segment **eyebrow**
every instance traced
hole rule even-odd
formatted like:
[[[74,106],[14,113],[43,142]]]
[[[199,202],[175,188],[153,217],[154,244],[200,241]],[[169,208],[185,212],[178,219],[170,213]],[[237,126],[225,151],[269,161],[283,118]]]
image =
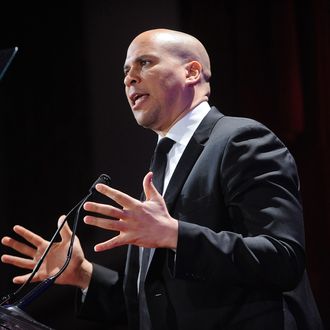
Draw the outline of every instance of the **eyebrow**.
[[[137,63],[146,58],[154,58],[155,56],[151,54],[143,54],[135,58],[132,62],[133,63]],[[131,67],[131,65],[125,64],[124,65],[123,70],[124,72]]]

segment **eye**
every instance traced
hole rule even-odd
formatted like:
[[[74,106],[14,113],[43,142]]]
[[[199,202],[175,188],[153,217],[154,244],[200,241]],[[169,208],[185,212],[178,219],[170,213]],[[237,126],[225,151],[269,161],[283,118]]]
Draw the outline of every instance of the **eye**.
[[[141,66],[145,66],[149,64],[150,64],[150,60],[142,59],[140,60],[140,64]]]
[[[125,78],[128,74],[130,70],[130,68],[126,67],[124,69],[124,76]]]

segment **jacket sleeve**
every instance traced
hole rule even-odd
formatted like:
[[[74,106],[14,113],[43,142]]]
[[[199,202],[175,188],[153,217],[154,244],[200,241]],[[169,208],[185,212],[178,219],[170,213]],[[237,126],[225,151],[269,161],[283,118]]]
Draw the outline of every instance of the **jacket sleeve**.
[[[273,133],[261,124],[254,122],[248,124],[234,130],[234,134],[228,135],[223,151],[219,150],[222,155],[217,158],[217,149],[213,148],[214,161],[218,161],[218,182],[215,183],[221,192],[221,203],[225,206],[228,217],[227,221],[230,225],[230,230],[222,230],[218,232],[199,224],[188,221],[179,221],[179,234],[175,265],[174,276],[181,279],[204,281],[216,281],[228,285],[268,287],[283,291],[291,290],[297,285],[305,269],[304,246],[304,234],[302,210],[299,193],[299,182],[295,162],[289,151]],[[205,208],[202,213],[205,218],[212,217],[211,210]],[[213,219],[221,223],[225,219]]]
[[[122,276],[117,272],[97,264],[93,264],[93,272],[91,281],[84,302],[82,299],[82,294],[80,289],[77,289],[76,302],[76,313],[78,317],[85,319],[99,321],[110,321],[119,324],[123,324],[127,323],[123,292],[123,285]]]

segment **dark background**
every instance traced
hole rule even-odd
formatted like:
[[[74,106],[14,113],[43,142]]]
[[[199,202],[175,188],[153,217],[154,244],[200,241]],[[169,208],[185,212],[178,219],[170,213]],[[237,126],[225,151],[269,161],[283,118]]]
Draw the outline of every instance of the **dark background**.
[[[21,224],[49,239],[55,230],[58,216],[66,212],[87,193],[89,187],[100,173],[107,173],[112,177],[114,186],[138,198],[142,188],[142,178],[146,172],[155,140],[154,134],[137,126],[125,98],[122,69],[127,47],[134,36],[149,28],[163,27],[177,29],[193,34],[204,43],[211,57],[213,74],[211,103],[227,114],[252,117],[266,124],[286,143],[296,159],[300,175],[305,217],[307,265],[315,297],[325,324],[329,328],[329,248],[328,239],[330,232],[330,178],[329,174],[330,114],[330,6],[328,0],[213,0],[204,0],[198,3],[186,0],[146,1],[131,2],[103,0],[62,2],[49,1],[40,3],[12,1],[0,4],[0,48],[19,46],[19,52],[0,85],[0,202],[1,236],[10,234],[13,224]],[[54,286],[28,308],[29,313],[38,320],[58,329],[100,329],[112,327],[79,320],[74,317],[74,288]],[[93,245],[109,237],[109,233],[80,224],[78,233],[87,257],[91,260],[120,269],[125,255],[124,248],[97,254],[93,252]],[[14,275],[23,272],[7,265],[1,264],[0,295],[15,290],[10,280]],[[1,253],[9,251],[1,246]]]

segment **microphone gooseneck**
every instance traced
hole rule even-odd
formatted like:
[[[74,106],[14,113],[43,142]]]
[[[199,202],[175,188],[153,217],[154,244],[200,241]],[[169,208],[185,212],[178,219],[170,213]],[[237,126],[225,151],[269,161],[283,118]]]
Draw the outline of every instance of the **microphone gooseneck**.
[[[27,294],[17,301],[15,301],[9,305],[4,306],[15,306],[22,309],[29,304],[34,300],[52,285],[55,281],[64,271],[67,267],[70,261],[72,256],[74,240],[75,238],[80,215],[83,205],[92,195],[96,190],[95,188],[97,184],[102,183],[110,186],[111,182],[111,178],[105,174],[101,174],[97,180],[93,184],[90,188],[89,193],[70,210],[61,224],[57,229],[50,241],[46,249],[41,257],[35,266],[29,277],[16,291],[1,298],[0,306],[10,302],[19,293],[30,283],[42,264],[49,252],[57,236],[72,213],[76,211],[73,225],[72,230],[72,234],[68,250],[66,259],[63,265],[59,271],[55,274],[50,276],[41,282],[31,290]]]

